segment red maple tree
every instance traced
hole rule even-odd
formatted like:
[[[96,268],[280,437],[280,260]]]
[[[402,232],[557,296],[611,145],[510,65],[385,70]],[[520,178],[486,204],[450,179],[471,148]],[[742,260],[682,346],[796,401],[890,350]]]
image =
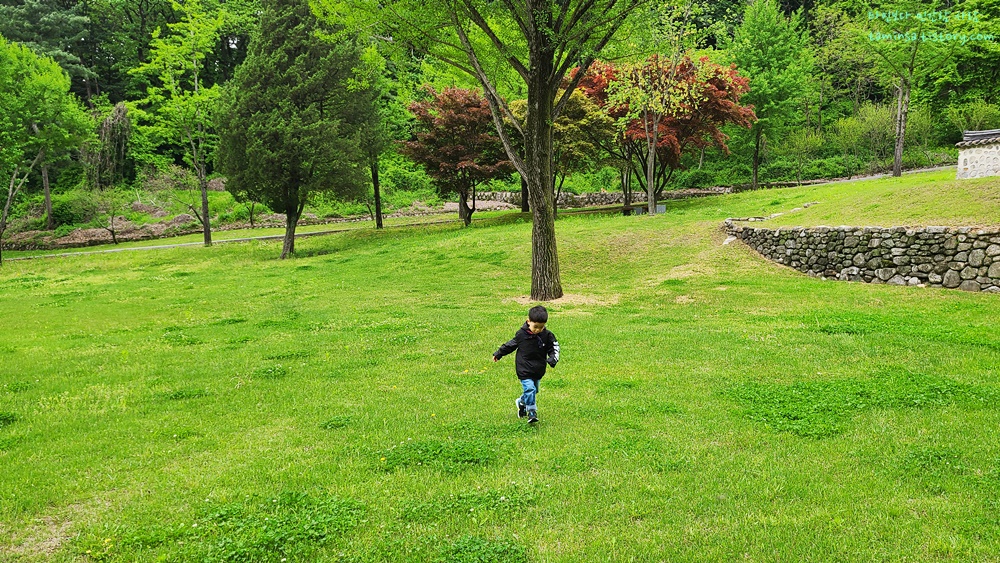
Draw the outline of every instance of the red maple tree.
[[[686,151],[691,149],[700,150],[714,145],[728,155],[727,136],[721,128],[728,124],[749,128],[756,119],[752,106],[740,104],[740,97],[749,90],[749,80],[739,74],[734,64],[726,67],[713,63],[705,56],[696,62],[684,55],[675,66],[654,56],[647,61],[644,71],[662,73],[681,96],[675,110],[664,115],[655,131],[656,144],[655,195],[660,194],[676,169],[682,168],[682,158]],[[579,88],[613,118],[620,119],[629,114],[628,106],[609,105],[609,86],[615,81],[627,79],[620,70],[608,63],[595,62],[580,82]],[[629,121],[616,145],[607,149],[631,166],[641,183],[646,176],[647,151],[646,144],[647,134],[653,134],[637,119]]]
[[[487,100],[476,91],[451,87],[439,92],[430,87],[425,87],[429,99],[411,103],[409,109],[418,122],[415,140],[401,142],[404,154],[423,166],[442,196],[459,195],[459,216],[468,226],[476,209],[476,187],[481,183],[511,174],[514,169],[497,134]]]

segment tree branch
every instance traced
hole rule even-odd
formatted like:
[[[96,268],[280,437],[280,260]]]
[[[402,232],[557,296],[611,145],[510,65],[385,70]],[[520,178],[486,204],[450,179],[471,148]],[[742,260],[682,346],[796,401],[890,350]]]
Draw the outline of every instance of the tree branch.
[[[493,43],[494,47],[500,52],[524,80],[528,81],[528,70],[521,61],[511,54],[508,46],[502,42],[492,29],[489,24],[469,0],[462,0],[468,11],[471,19],[490,39]]]

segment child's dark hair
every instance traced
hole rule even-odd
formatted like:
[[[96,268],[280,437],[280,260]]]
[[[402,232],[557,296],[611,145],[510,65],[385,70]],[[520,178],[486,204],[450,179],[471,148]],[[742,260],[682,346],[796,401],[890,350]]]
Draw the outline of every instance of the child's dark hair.
[[[538,323],[546,323],[548,318],[548,314],[546,308],[542,306],[535,306],[530,309],[528,313],[528,317],[530,321]]]

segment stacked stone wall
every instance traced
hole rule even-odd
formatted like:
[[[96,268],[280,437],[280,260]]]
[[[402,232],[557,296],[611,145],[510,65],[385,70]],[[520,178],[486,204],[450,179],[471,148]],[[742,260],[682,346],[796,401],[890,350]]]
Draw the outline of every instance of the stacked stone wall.
[[[840,280],[899,285],[922,285],[976,291],[1000,292],[1000,229],[937,227],[912,228],[902,227],[827,227],[766,229],[742,226],[731,220],[726,220],[725,228],[729,235],[738,238],[767,258],[813,276]]]
[[[564,192],[559,195],[558,204],[560,208],[572,208],[598,206],[624,205],[624,194],[620,192],[601,192],[578,194]],[[695,197],[700,197],[730,193],[732,190],[728,188],[703,189],[691,189],[666,191],[659,197],[660,201],[671,199],[681,199]],[[521,192],[483,192],[477,194],[477,198],[486,201],[498,201],[517,206],[521,204]],[[632,204],[638,204],[646,203],[646,194],[642,190],[632,193]]]

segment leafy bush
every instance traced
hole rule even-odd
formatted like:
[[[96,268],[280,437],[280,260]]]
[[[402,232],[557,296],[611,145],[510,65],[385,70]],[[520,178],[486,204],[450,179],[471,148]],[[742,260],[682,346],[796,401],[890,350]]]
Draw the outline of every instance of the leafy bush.
[[[85,224],[90,222],[99,214],[100,200],[94,192],[79,190],[74,190],[65,193],[52,195],[52,209],[53,221],[57,226]]]

